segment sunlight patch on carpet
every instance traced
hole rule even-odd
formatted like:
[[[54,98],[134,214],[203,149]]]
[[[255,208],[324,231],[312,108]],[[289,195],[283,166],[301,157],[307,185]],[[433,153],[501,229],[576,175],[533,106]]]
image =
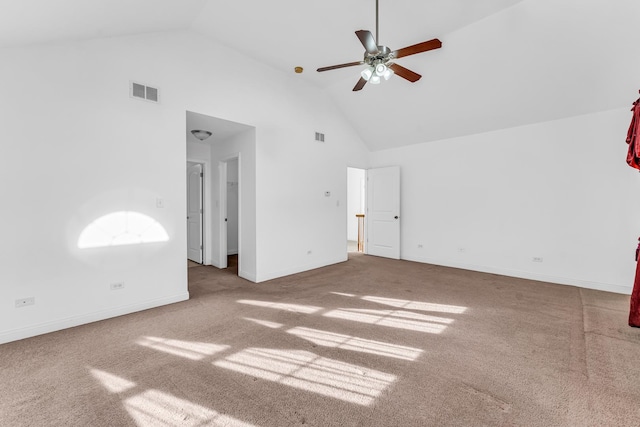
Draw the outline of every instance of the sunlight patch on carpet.
[[[124,405],[127,411],[139,427],[154,427],[158,426],[177,427],[215,426],[236,427],[256,427],[252,424],[246,423],[227,415],[219,413],[211,409],[154,389],[150,389],[142,393],[124,400]]]
[[[336,292],[330,292],[330,294],[338,295],[340,296],[351,297],[355,297],[356,295],[348,293]]]
[[[376,310],[345,308],[341,308],[322,314],[326,317],[341,319],[395,328],[438,334],[445,330],[448,324],[450,324],[455,320],[451,319],[426,315],[406,311],[396,310]]]
[[[398,299],[372,296],[365,296],[360,299],[394,307],[414,310],[436,312],[458,314],[464,313],[468,307],[432,303]]]
[[[209,343],[184,341],[178,340],[155,337],[143,337],[135,342],[142,346],[192,360],[200,360],[206,357],[225,350],[230,347],[227,345],[221,345]]]
[[[268,328],[274,329],[278,329],[283,327],[285,325],[275,322],[258,319],[245,317],[243,319],[247,320]]]
[[[215,366],[231,370],[292,387],[360,405],[370,405],[381,392],[396,380],[396,376],[364,367],[322,357],[310,352],[298,350],[286,350],[259,348],[249,348],[213,363]]]
[[[243,300],[237,300],[238,303],[257,306],[282,310],[287,311],[291,311],[303,313],[308,314],[312,314],[322,310],[322,307],[318,307],[305,305],[284,303],[279,303],[266,301],[250,300]]]
[[[424,350],[361,338],[303,327],[295,327],[286,332],[321,346],[360,352],[411,361],[416,360]]]
[[[115,375],[101,370],[95,369],[90,368],[90,372],[93,377],[100,382],[100,383],[108,392],[113,393],[121,393],[133,388],[136,386],[136,383]]]

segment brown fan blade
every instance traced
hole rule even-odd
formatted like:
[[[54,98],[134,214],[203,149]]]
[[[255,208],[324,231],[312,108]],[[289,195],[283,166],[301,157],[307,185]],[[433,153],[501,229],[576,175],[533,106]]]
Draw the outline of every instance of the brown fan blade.
[[[443,45],[439,39],[433,39],[428,41],[427,41],[410,46],[397,50],[392,52],[390,56],[394,58],[399,58],[423,52],[439,48]]]
[[[395,74],[413,83],[420,79],[422,76],[406,68],[394,63],[388,65],[388,67],[393,70]]]
[[[360,79],[355,86],[354,85],[353,91],[359,91],[364,87],[367,82],[368,81],[361,77]]]
[[[357,61],[359,62],[354,62],[341,64],[332,66],[318,68],[317,71],[320,72],[331,70],[348,67],[360,65],[364,64],[364,61]]]
[[[376,42],[371,32],[366,30],[360,30],[355,32],[357,36],[365,48],[366,52],[371,55],[375,55],[379,54],[379,50],[377,46]]]

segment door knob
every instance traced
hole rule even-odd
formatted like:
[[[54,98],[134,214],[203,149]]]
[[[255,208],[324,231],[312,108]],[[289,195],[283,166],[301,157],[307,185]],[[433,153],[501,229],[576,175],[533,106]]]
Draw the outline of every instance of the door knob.
[[[394,216],[394,219],[398,219],[399,218],[396,214],[396,216]]]

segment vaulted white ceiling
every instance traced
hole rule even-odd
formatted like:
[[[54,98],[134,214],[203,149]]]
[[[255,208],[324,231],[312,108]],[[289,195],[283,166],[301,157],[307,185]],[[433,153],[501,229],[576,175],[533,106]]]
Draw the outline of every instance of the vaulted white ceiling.
[[[353,32],[365,28],[375,33],[375,0],[325,0],[321,1],[281,0],[0,0],[0,47],[76,40],[172,30],[191,30],[213,39],[279,70],[324,88],[371,149],[376,150],[482,132],[622,107],[630,103],[640,85],[640,55],[635,55],[637,36],[635,30],[640,19],[640,3],[636,0],[419,0],[380,0],[379,43],[395,49],[437,37],[444,43],[441,49],[400,59],[398,63],[423,75],[422,79],[412,84],[397,76],[377,86],[367,85],[360,93],[351,90],[359,78],[360,66],[319,73],[315,68],[363,59],[363,48]],[[300,76],[293,73],[295,65],[306,69]]]
[[[0,0],[0,46],[17,46],[29,44],[79,40],[173,30],[186,29],[190,27],[208,0]]]

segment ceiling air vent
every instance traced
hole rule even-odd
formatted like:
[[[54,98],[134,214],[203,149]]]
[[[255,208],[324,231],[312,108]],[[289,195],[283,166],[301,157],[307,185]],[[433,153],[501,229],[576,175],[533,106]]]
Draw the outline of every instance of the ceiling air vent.
[[[159,92],[158,88],[148,86],[138,83],[134,82],[130,82],[130,97],[145,100],[156,103],[160,102],[159,101]]]
[[[325,142],[325,134],[319,132],[315,132],[315,140],[319,142]]]

